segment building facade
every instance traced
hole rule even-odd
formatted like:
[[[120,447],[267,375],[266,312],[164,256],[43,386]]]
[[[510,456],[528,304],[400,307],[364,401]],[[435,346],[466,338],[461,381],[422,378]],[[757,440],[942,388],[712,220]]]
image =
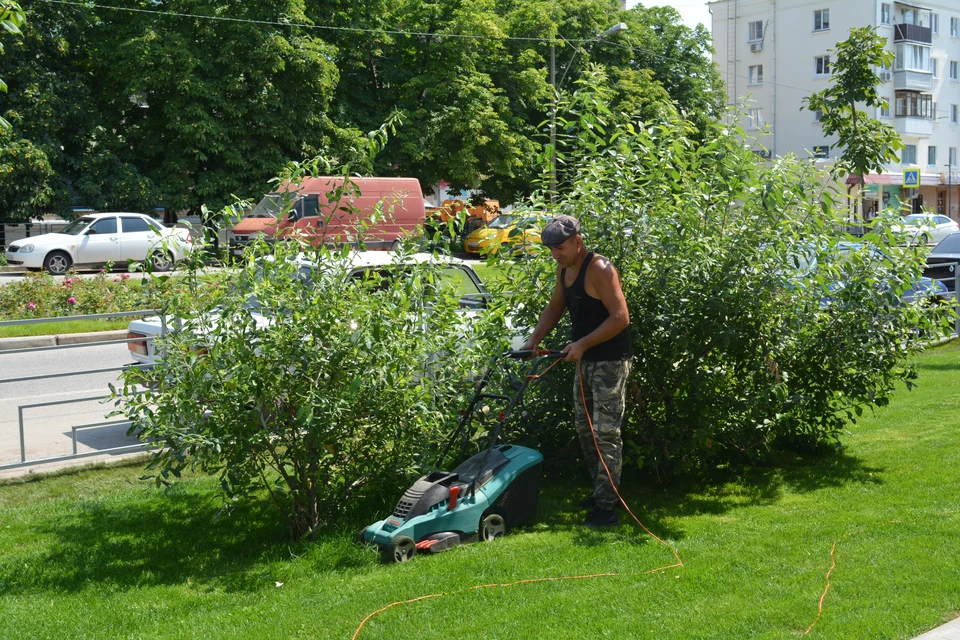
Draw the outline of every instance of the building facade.
[[[873,26],[887,41],[888,50],[896,55],[892,68],[877,70],[882,81],[878,91],[888,104],[888,108],[867,108],[868,114],[894,126],[906,146],[898,164],[888,165],[883,173],[868,176],[863,213],[868,217],[884,206],[907,206],[911,211],[931,210],[960,220],[960,171],[957,154],[960,147],[960,0],[940,0],[923,4],[869,0],[719,0],[710,3],[716,65],[727,83],[727,105],[743,105],[741,124],[760,156],[775,157],[792,153],[804,158],[830,159],[841,155],[835,140],[824,135],[816,114],[802,108],[802,99],[829,86],[831,52],[853,27]],[[904,169],[920,169],[919,188],[903,188]]]

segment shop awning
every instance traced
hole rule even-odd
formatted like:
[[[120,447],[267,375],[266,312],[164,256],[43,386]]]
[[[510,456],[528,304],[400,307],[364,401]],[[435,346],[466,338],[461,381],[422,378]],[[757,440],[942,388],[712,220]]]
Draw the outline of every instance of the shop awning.
[[[888,174],[868,174],[863,176],[865,184],[892,185],[898,185],[902,184],[902,176],[896,176]],[[846,184],[851,185],[856,185],[860,183],[857,175],[849,175],[846,181]]]
[[[903,183],[903,176],[899,174],[869,174],[864,176],[864,182],[868,185],[888,185],[901,186]],[[920,186],[935,186],[944,184],[942,174],[921,174]],[[855,175],[849,175],[846,181],[846,185],[858,185],[858,177]],[[959,180],[957,184],[960,184]]]

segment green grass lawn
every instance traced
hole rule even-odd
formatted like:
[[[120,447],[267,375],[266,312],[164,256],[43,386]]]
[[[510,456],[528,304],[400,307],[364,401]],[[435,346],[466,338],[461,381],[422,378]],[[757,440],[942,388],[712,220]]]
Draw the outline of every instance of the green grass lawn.
[[[807,637],[837,639],[907,639],[960,615],[960,345],[955,342],[918,357],[919,389],[899,392],[890,406],[849,429],[843,452],[805,460],[786,457],[778,464],[735,473],[721,470],[712,478],[683,486],[647,486],[625,477],[623,494],[644,523],[677,550],[685,566],[652,574],[642,572],[674,563],[673,554],[627,520],[618,528],[598,533],[578,526],[584,514],[573,506],[588,493],[583,468],[554,474],[545,481],[539,522],[495,542],[470,545],[400,565],[382,566],[375,551],[352,544],[352,532],[384,513],[357,514],[312,543],[291,544],[267,500],[243,507],[231,516],[219,517],[215,481],[194,475],[166,491],[139,480],[140,467],[110,468],[0,484],[0,638],[350,638],[365,616],[391,603],[439,593],[448,595],[391,608],[366,623],[358,638],[633,638],[682,639],[800,638],[815,619],[836,542],[835,563],[820,619]],[[470,590],[470,586],[600,573],[617,576]],[[399,496],[383,497],[388,511]]]

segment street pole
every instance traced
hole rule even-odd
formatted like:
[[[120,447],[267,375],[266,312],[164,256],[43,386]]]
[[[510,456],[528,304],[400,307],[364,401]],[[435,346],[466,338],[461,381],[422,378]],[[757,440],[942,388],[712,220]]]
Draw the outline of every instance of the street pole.
[[[556,88],[555,49],[555,44],[551,41],[550,52],[550,66],[549,70],[550,80],[550,84],[553,90],[552,103],[550,113],[550,134],[551,156],[550,203],[555,204],[557,187],[556,180],[557,176],[556,165],[557,158],[556,151],[556,113],[558,105],[558,96]]]
[[[951,165],[948,163],[946,166],[948,170],[947,191],[947,217],[951,217],[951,196],[952,176],[952,172]]]
[[[553,90],[553,96],[550,113],[551,174],[550,183],[550,200],[551,204],[555,203],[557,190],[557,164],[556,141],[556,113],[558,106],[558,84],[556,80],[555,49],[555,41],[551,41],[550,52],[550,84]],[[582,46],[585,46],[591,42],[602,39],[614,34],[629,29],[627,24],[620,22],[610,27],[603,32],[584,42]],[[577,54],[582,47],[575,47],[574,52],[569,61],[560,80],[559,85],[563,82]]]

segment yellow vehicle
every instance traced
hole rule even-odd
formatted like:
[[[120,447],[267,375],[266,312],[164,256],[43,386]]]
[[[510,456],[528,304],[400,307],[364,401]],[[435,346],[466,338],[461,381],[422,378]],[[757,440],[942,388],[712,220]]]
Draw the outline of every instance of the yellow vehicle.
[[[524,214],[502,214],[490,222],[487,226],[473,231],[464,239],[464,248],[467,253],[476,254],[496,253],[502,245],[508,246],[511,252],[529,251],[529,245],[541,243],[540,232],[543,226],[548,221],[548,217],[541,214],[526,213]]]

